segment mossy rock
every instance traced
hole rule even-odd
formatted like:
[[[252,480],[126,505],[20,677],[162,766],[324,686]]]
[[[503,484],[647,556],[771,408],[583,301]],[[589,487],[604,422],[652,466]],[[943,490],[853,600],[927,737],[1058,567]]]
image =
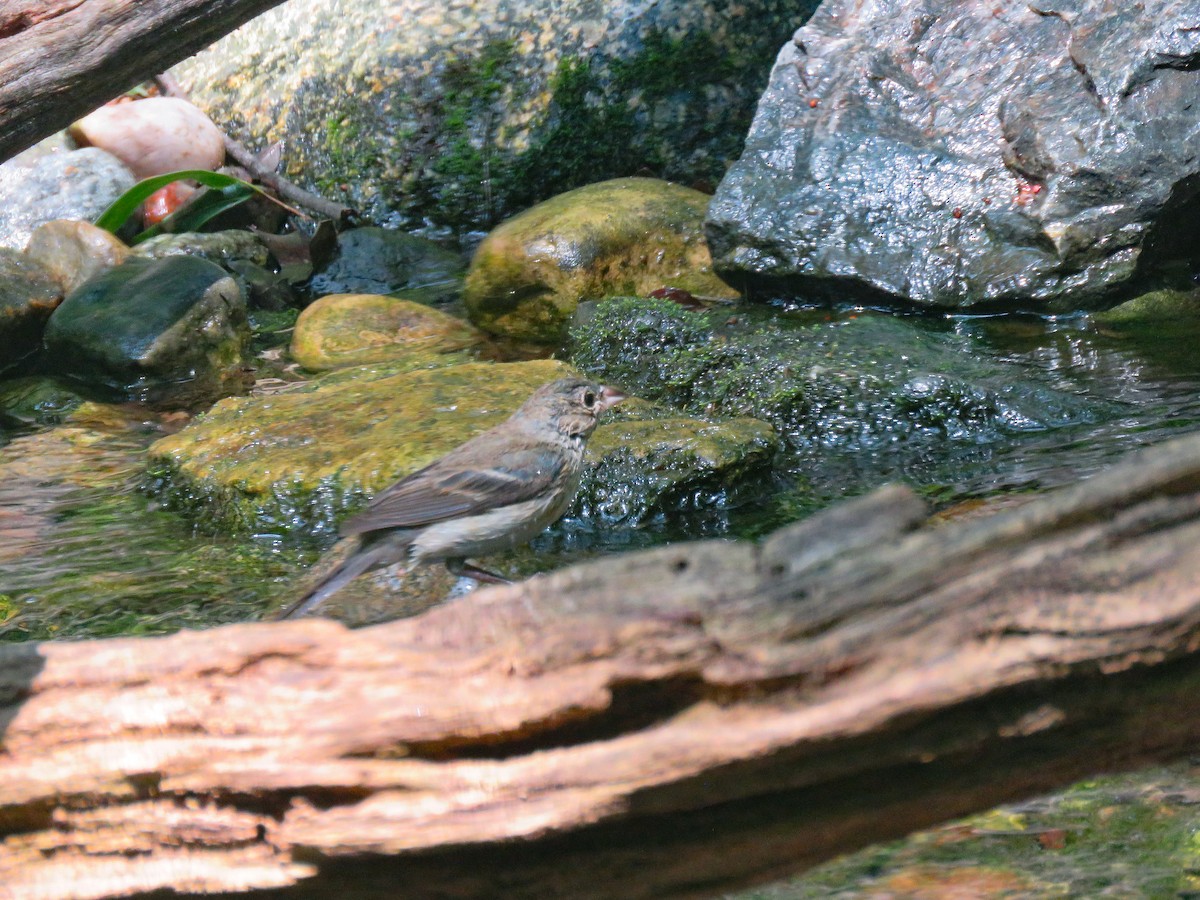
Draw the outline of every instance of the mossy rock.
[[[336,368],[386,362],[421,352],[445,353],[466,349],[482,341],[482,335],[468,323],[435,309],[407,299],[373,294],[335,294],[321,298],[305,309],[296,322],[290,349],[293,359],[309,370],[320,371]]]
[[[681,416],[615,422],[601,425],[589,443],[587,457],[592,466],[583,482],[575,504],[575,515],[638,525],[659,515],[723,505],[749,478],[766,473],[780,444],[771,426],[765,422],[747,417],[717,422]]]
[[[157,494],[207,527],[245,533],[272,533],[323,542],[336,532],[336,523],[379,490],[431,462],[483,430],[505,419],[539,386],[575,371],[562,362],[544,360],[514,363],[468,363],[432,369],[374,366],[337,370],[300,389],[270,396],[226,399],[178,433],[157,441],[149,450],[151,480]],[[608,414],[591,440],[590,465],[576,508],[580,512],[637,522],[661,511],[719,502],[719,494],[769,460],[777,446],[770,425],[749,420],[715,423],[674,416],[631,401],[624,415]]]
[[[173,256],[190,256],[205,259],[225,267],[234,262],[248,262],[258,266],[268,266],[271,262],[271,252],[256,233],[249,231],[233,229],[207,233],[189,232],[174,234],[164,234],[150,238],[137,245],[132,251],[132,256],[159,259]]]
[[[322,539],[336,531],[336,524],[347,510],[361,506],[370,495],[436,459],[474,435],[506,418],[539,386],[574,371],[556,360],[502,364],[470,363],[432,369],[400,370],[380,366],[338,370],[302,389],[270,396],[225,399],[180,432],[156,442],[149,450],[150,473],[167,501],[210,527],[246,532],[270,532]]]
[[[555,343],[563,338],[566,326],[580,301],[623,295],[646,295],[661,288],[673,287],[701,296],[732,298],[738,294],[714,275],[702,227],[709,197],[701,192],[657,179],[623,178],[590,185],[556,196],[502,223],[488,235],[476,251],[467,276],[463,297],[472,320],[486,331],[528,341]]]
[[[840,451],[877,453],[891,449],[912,453],[916,447],[961,444],[969,447],[1055,427],[1090,422],[1113,414],[1105,402],[1060,390],[1019,365],[973,353],[969,344],[954,333],[933,334],[900,317],[865,312],[800,320],[752,308],[695,313],[667,300],[619,297],[598,305],[595,316],[574,330],[572,362],[597,378],[619,384],[650,400],[671,404],[692,414],[754,417],[770,422],[793,450],[827,457],[835,447]]]
[[[1102,324],[1116,326],[1150,324],[1163,324],[1180,321],[1195,322],[1200,320],[1200,289],[1192,290],[1163,289],[1141,295],[1104,312],[1095,314],[1094,318]]]

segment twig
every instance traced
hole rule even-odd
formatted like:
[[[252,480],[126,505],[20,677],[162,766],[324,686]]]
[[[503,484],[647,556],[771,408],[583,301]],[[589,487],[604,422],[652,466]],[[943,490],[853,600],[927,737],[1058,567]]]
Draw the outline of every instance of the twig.
[[[346,223],[358,217],[358,210],[326,199],[305,190],[265,167],[251,150],[219,128],[223,137],[227,155],[248,171],[258,182],[299,206],[339,223]],[[173,76],[167,72],[155,76],[154,81],[164,95],[190,101],[187,93]]]

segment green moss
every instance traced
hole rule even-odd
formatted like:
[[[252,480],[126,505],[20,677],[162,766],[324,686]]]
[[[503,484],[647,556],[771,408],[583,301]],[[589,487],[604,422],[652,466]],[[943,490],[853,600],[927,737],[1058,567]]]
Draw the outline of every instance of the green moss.
[[[675,39],[657,28],[647,35],[641,52],[627,59],[614,59],[612,64],[614,85],[623,92],[641,91],[648,98],[655,99],[682,92],[693,91],[698,86],[720,83],[735,76],[743,65],[737,54],[716,46],[708,33],[692,33]]]
[[[512,40],[495,40],[488,43],[477,53],[452,57],[446,61],[442,76],[443,93],[434,115],[439,119],[440,149],[432,164],[436,186],[429,185],[441,215],[451,222],[490,225],[502,216],[499,198],[510,193],[512,180],[511,159],[495,150],[497,136],[492,125],[501,118],[498,107],[518,80],[519,69]]]
[[[791,900],[888,894],[890,889],[903,896],[950,896],[944,887],[962,872],[1006,873],[1014,881],[1007,891],[968,891],[964,884],[954,896],[1085,897],[1163,898],[1192,896],[1199,886],[1195,872],[1200,859],[1195,834],[1200,825],[1200,811],[1187,799],[1196,792],[1196,774],[1182,767],[1097,779],[1077,785],[1055,796],[1024,802],[1018,814],[1003,808],[835,860],[799,878],[736,895],[736,900]],[[1043,838],[1054,838],[1062,843],[1044,845]]]
[[[369,495],[425,465],[507,416],[538,386],[570,371],[561,363],[550,361],[502,364],[474,363],[428,369],[416,358],[406,364],[342,369],[291,392],[264,397],[226,399],[185,429],[154,444],[149,451],[149,487],[171,507],[185,512],[205,529],[239,533],[264,533],[321,542],[336,531],[336,523],[346,512],[361,505]]]
[[[662,160],[634,152],[636,121],[624,91],[612,96],[587,60],[567,58],[561,61],[551,84],[552,100],[544,123],[537,129],[531,147],[515,162],[512,204],[518,207],[529,206],[548,197],[594,182],[660,168]]]
[[[1168,328],[1181,322],[1191,325],[1200,320],[1200,289],[1184,290],[1163,289],[1144,294],[1104,312],[1095,314],[1095,319],[1104,325],[1117,326],[1144,326],[1162,328]]]

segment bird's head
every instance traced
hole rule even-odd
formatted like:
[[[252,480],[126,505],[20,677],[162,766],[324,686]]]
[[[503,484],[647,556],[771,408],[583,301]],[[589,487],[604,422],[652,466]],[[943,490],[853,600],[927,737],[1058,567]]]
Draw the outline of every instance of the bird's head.
[[[595,428],[598,416],[605,410],[626,399],[626,395],[617,389],[599,384],[585,378],[573,377],[556,380],[539,388],[521,408],[516,415],[550,423],[565,436],[587,438]]]

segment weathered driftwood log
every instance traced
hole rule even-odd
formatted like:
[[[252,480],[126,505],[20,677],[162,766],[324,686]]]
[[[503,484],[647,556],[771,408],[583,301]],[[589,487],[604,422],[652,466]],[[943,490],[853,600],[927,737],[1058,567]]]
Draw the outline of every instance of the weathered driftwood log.
[[[0,5],[0,162],[58,130],[117,95],[190,56],[263,11],[280,4],[284,0],[8,0]]]
[[[271,897],[694,897],[803,869],[834,854],[1091,774],[1186,755],[1200,740],[1200,435],[1138,454],[1114,470],[1006,513],[940,528],[925,526],[922,504],[900,487],[884,490],[783,530],[762,544],[703,542],[591,563],[515,586],[483,590],[412,619],[353,632],[327,621],[245,625],[161,638],[7,647],[0,652],[0,897],[94,898],[192,891],[280,889]]]

